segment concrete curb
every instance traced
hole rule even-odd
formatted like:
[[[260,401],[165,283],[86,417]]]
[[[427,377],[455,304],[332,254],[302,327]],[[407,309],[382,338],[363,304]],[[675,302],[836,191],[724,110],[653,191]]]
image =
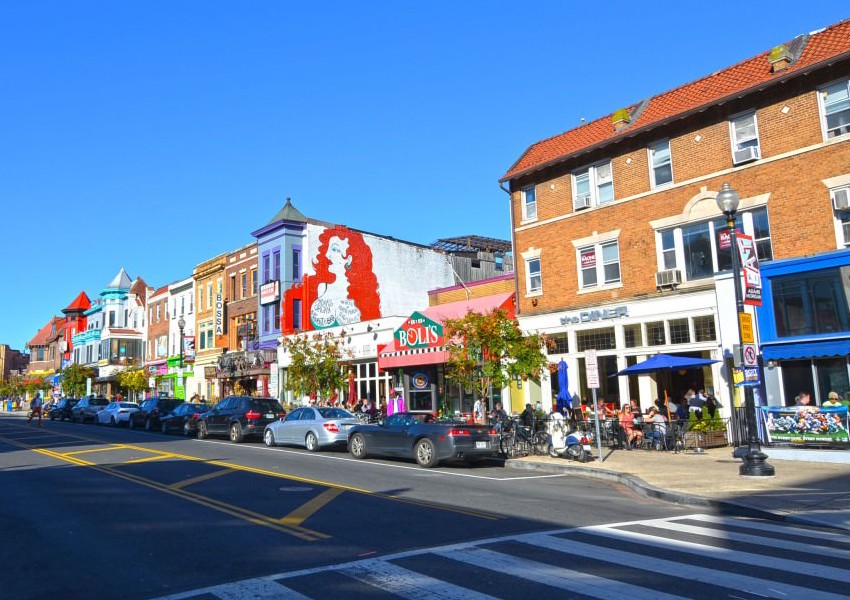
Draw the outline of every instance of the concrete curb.
[[[713,508],[739,516],[752,517],[789,523],[833,529],[844,532],[849,530],[844,527],[797,514],[793,515],[757,508],[738,502],[728,500],[716,499],[661,488],[651,485],[638,476],[602,469],[597,469],[571,464],[555,464],[516,459],[506,459],[504,467],[544,472],[554,474],[569,474],[618,483],[641,495],[651,498],[688,506]]]

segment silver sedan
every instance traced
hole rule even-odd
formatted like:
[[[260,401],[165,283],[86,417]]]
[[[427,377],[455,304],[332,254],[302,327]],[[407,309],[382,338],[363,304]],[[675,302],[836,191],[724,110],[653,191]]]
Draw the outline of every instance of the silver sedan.
[[[286,445],[296,445],[306,447],[310,452],[318,451],[321,447],[346,443],[349,429],[359,422],[355,416],[344,409],[332,407],[300,407],[289,413],[283,421],[275,421],[267,425],[264,432],[264,440],[267,446]]]

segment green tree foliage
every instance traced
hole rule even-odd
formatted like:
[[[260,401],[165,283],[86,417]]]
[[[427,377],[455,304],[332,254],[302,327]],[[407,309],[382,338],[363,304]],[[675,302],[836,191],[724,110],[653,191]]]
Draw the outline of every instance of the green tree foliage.
[[[293,336],[287,340],[287,349],[291,356],[291,362],[286,375],[285,388],[300,396],[316,393],[320,398],[329,398],[334,391],[342,388],[346,378],[339,362],[346,357],[341,338],[330,333],[312,333]]]
[[[537,378],[548,365],[547,357],[543,350],[545,342],[539,334],[523,335],[516,321],[508,316],[504,310],[498,309],[488,314],[470,312],[462,318],[449,320],[444,324],[444,337],[449,340],[448,347],[447,377],[469,389],[473,389],[478,396],[487,397],[491,388],[499,390],[507,386],[514,377]]]
[[[143,368],[130,368],[119,373],[117,377],[119,386],[127,392],[132,397],[136,397],[139,393],[149,389],[148,382],[148,372]]]
[[[86,392],[86,380],[90,378],[94,379],[95,375],[95,369],[76,364],[71,364],[62,371],[60,384],[63,394],[70,397],[81,398]]]

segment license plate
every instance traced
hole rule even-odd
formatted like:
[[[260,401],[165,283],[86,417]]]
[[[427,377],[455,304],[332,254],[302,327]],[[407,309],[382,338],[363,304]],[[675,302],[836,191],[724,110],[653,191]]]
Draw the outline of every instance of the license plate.
[[[483,441],[476,441],[475,444],[475,448],[478,449],[488,449],[490,446],[489,442]]]
[[[273,419],[275,418],[275,414],[273,413],[267,413],[266,412],[265,417],[269,419]]]

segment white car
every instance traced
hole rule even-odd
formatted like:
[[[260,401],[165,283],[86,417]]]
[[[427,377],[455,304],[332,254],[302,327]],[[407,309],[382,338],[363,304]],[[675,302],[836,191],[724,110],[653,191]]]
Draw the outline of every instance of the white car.
[[[131,414],[139,410],[139,406],[137,403],[112,401],[104,408],[97,413],[97,422],[100,424],[109,424],[114,426],[122,423],[126,424],[129,420]]]

